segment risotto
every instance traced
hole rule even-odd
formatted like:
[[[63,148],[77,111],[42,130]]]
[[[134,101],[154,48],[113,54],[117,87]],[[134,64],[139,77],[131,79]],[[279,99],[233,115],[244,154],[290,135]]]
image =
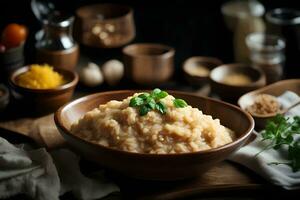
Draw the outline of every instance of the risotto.
[[[77,122],[71,126],[71,133],[91,142],[120,150],[140,153],[163,154],[195,152],[218,147],[224,145],[233,141],[235,135],[232,131],[220,124],[219,119],[213,119],[212,116],[203,114],[198,108],[194,108],[188,105],[184,107],[177,107],[174,103],[174,96],[168,95],[159,101],[166,107],[166,112],[162,114],[157,110],[149,110],[146,115],[141,115],[137,108],[130,106],[130,100],[141,94],[135,94],[121,101],[112,100],[88,112]]]

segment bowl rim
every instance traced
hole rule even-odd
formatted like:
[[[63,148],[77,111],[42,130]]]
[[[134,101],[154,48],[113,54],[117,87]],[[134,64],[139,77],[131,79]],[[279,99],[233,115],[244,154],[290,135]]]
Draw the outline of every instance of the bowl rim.
[[[122,48],[122,51],[123,55],[129,56],[133,58],[168,58],[174,56],[175,52],[175,49],[172,47],[164,44],[158,43],[134,43],[132,44],[126,45],[126,46]],[[149,48],[165,49],[166,51],[165,53],[159,54],[148,55],[142,54],[138,54],[130,52],[131,49],[134,48],[138,48],[136,47],[143,48]]]
[[[77,73],[74,71],[64,69],[54,68],[53,67],[54,71],[65,73],[69,73],[72,77],[71,81],[68,82],[55,88],[47,89],[39,89],[27,88],[19,85],[15,82],[16,76],[17,78],[20,74],[24,73],[30,69],[31,64],[29,64],[17,69],[14,71],[12,73],[9,78],[9,83],[13,88],[17,88],[27,92],[42,93],[50,93],[62,91],[67,90],[73,87],[75,87],[78,82],[79,78]]]
[[[102,148],[106,150],[125,155],[132,156],[144,156],[148,158],[167,157],[173,157],[188,156],[208,154],[217,152],[221,150],[227,149],[240,143],[248,138],[252,133],[254,129],[255,123],[253,117],[248,113],[239,107],[232,104],[211,98],[210,97],[200,96],[192,93],[172,90],[167,90],[168,93],[175,94],[179,94],[191,96],[208,100],[212,101],[216,103],[225,104],[225,105],[237,110],[245,115],[250,123],[250,125],[245,133],[240,136],[233,141],[229,143],[216,148],[194,152],[181,153],[177,154],[160,154],[140,153],[125,151],[120,150],[98,144],[83,139],[78,136],[71,133],[63,124],[61,118],[61,113],[66,109],[67,109],[73,105],[96,97],[109,94],[130,93],[134,93],[142,91],[148,91],[146,90],[118,90],[114,91],[101,92],[96,93],[79,98],[66,104],[62,106],[55,112],[54,116],[54,120],[57,127],[61,135],[65,134],[82,142],[86,144],[91,145],[97,148]]]
[[[93,19],[98,20],[102,22],[107,22],[113,20],[118,20],[126,17],[133,14],[133,8],[130,6],[123,4],[104,3],[90,3],[92,4],[84,5],[82,6],[75,10],[77,11],[75,11],[76,17],[77,17],[81,19]],[[84,16],[83,13],[84,12],[87,10],[89,10],[94,7],[116,7],[128,9],[128,11],[122,15],[115,17],[113,17],[105,19],[100,20],[90,16]]]
[[[211,71],[215,68],[219,66],[223,65],[223,64],[222,60],[216,57],[204,56],[193,56],[188,58],[184,61],[184,62],[182,66],[182,70],[188,75],[195,78],[208,78],[210,74]],[[200,62],[204,62],[216,65],[215,67],[211,67],[209,74],[205,76],[195,75],[193,75],[187,72],[187,64],[193,62],[193,63]]]
[[[223,64],[211,70],[211,73],[209,74],[209,78],[212,82],[225,86],[235,88],[242,88],[253,87],[257,86],[262,81],[264,86],[266,83],[266,77],[263,71],[260,69],[256,67],[252,67],[251,65],[242,63],[230,63],[228,64]],[[234,68],[243,67],[251,69],[257,71],[259,74],[259,76],[257,80],[245,85],[232,85],[224,83],[213,78],[214,71],[219,69],[222,68],[226,68],[224,67],[230,68]]]

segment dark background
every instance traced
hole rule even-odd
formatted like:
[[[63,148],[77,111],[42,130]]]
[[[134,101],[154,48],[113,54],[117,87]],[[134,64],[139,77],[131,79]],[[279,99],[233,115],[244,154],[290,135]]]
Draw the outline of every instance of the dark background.
[[[60,9],[74,13],[75,9],[82,5],[99,2],[106,2],[127,4],[133,7],[137,34],[136,39],[132,42],[154,42],[163,43],[175,47],[176,51],[175,61],[177,70],[177,76],[180,76],[178,69],[186,58],[195,55],[219,57],[224,63],[233,62],[232,38],[232,34],[225,26],[220,10],[221,5],[227,1],[223,0],[209,0],[205,1],[179,0],[125,0],[98,1],[84,0],[54,0]],[[31,11],[30,0],[0,0],[0,30],[7,24],[13,22],[24,24],[29,27],[30,32],[30,36],[26,46],[25,52],[27,63],[34,62],[34,33],[41,28],[41,26]],[[267,11],[274,8],[281,7],[295,8],[300,10],[299,4],[297,0],[261,0]],[[99,58],[103,55],[99,49]]]

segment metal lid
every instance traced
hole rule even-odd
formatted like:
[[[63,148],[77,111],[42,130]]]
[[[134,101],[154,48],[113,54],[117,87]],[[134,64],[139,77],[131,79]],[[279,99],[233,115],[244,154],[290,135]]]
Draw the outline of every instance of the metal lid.
[[[273,24],[284,25],[291,25],[300,24],[300,11],[295,9],[283,8],[276,8],[278,9],[274,9],[268,12],[267,11],[266,17],[267,21],[273,23]]]

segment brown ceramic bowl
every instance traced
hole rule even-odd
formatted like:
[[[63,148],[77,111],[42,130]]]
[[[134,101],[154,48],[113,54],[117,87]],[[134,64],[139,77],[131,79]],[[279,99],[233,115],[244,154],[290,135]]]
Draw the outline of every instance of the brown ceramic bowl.
[[[75,37],[79,42],[83,44],[91,47],[106,48],[113,48],[120,47],[130,42],[134,39],[135,35],[135,27],[133,17],[133,11],[131,7],[125,5],[111,4],[94,4],[81,7],[76,11],[76,19],[75,23],[74,32]]]
[[[238,105],[244,110],[254,102],[256,96],[260,94],[268,94],[277,97],[281,95],[286,91],[291,91],[299,95],[300,95],[300,79],[291,79],[287,80],[283,80],[272,84],[254,91],[247,93],[240,97],[238,101]],[[270,116],[272,117],[266,116],[258,116],[252,115],[255,121],[255,125],[257,130],[263,129],[265,126],[267,121],[274,117]]]
[[[186,60],[183,65],[183,70],[185,77],[185,78],[189,83],[190,85],[197,86],[202,86],[207,83],[209,83],[209,75],[211,70],[218,66],[222,65],[222,61],[216,58],[212,57],[208,57],[194,56],[196,57],[192,57]],[[201,74],[193,73],[197,68],[201,68],[199,67],[203,67],[207,69],[209,73],[205,74]]]
[[[129,45],[123,48],[124,59],[125,69],[125,73],[128,78],[139,84],[146,85],[156,85],[164,82],[168,80],[172,76],[174,65],[174,58],[175,50],[171,47],[162,44],[144,43],[135,44]]]
[[[59,69],[54,69],[65,77],[66,82],[65,84],[53,89],[31,89],[20,86],[16,83],[16,79],[20,74],[24,73],[29,70],[29,66],[25,66],[13,72],[10,78],[9,82],[13,90],[13,96],[17,99],[21,101],[27,106],[31,108],[32,110],[38,114],[47,114],[56,111],[59,107],[68,102],[69,102],[72,97],[75,87],[78,82],[78,75],[74,72],[69,70]]]
[[[213,69],[210,74],[211,85],[212,87],[212,91],[220,96],[221,99],[227,101],[234,103],[236,103],[239,97],[246,93],[257,89],[262,87],[266,85],[266,78],[264,74],[260,69],[252,67],[248,65],[244,64],[225,64],[220,66]],[[244,85],[233,85],[227,84],[222,82],[224,78],[230,74],[234,74],[235,73],[243,74],[245,75],[251,79],[251,83]]]
[[[111,100],[121,100],[139,91],[127,90],[123,91],[117,91],[98,93],[78,99],[60,108],[55,114],[55,122],[58,129],[62,135],[72,148],[79,153],[85,158],[94,161],[107,168],[127,176],[141,179],[156,180],[172,180],[190,178],[197,176],[203,173],[219,162],[225,159],[232,153],[239,149],[247,140],[251,134],[254,126],[254,120],[250,115],[236,106],[209,98],[197,96],[189,93],[170,91],[169,93],[178,98],[184,99],[191,105],[200,109],[206,114],[212,115],[215,118],[219,118],[222,124],[235,131],[237,137],[235,141],[223,146],[209,150],[201,151],[193,153],[171,154],[146,154],[126,152],[95,144],[84,140],[70,133],[70,126],[80,118],[87,112]]]

